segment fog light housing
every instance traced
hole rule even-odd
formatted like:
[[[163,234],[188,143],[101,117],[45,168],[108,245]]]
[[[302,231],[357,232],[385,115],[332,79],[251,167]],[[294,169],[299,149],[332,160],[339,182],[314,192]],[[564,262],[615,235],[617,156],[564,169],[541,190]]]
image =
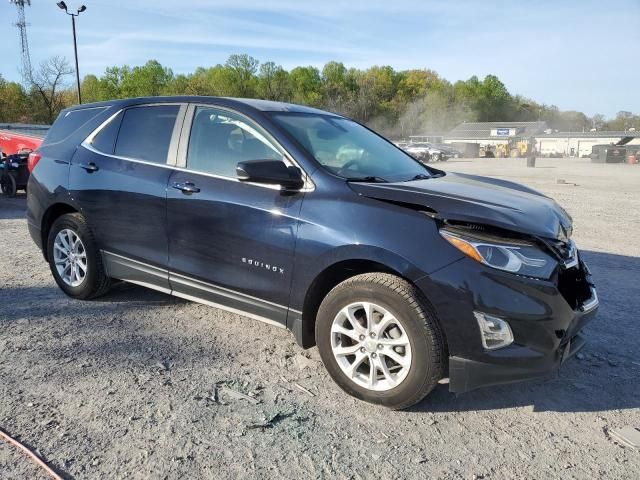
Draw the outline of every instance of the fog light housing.
[[[474,312],[474,315],[478,323],[480,330],[483,347],[488,350],[493,350],[508,346],[514,341],[512,331],[507,321],[497,317],[480,312]]]

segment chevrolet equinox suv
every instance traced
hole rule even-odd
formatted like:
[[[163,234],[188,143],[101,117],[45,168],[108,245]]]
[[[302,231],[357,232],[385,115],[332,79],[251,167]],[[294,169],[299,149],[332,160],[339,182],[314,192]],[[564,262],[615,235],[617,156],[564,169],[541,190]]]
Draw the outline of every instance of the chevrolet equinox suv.
[[[199,97],[133,98],[73,107],[61,113],[40,148],[29,157],[28,224],[32,238],[42,250],[57,284],[70,298],[91,299],[106,293],[115,278],[289,328],[303,349],[316,345],[329,374],[344,391],[360,399],[398,409],[414,405],[447,377],[452,392],[543,376],[553,371],[585,344],[579,332],[599,305],[590,274],[571,238],[572,219],[555,201],[527,187],[503,180],[443,172],[420,163],[377,134],[346,117],[302,106],[257,100]]]

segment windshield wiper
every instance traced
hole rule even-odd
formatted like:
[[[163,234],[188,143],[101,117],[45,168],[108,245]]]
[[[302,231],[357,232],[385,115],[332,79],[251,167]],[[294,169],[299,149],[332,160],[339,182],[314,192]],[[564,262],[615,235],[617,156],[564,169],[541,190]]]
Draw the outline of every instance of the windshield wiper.
[[[367,176],[363,177],[352,177],[346,178],[346,181],[351,182],[360,182],[381,183],[388,183],[388,180],[385,179],[381,177],[375,176]]]

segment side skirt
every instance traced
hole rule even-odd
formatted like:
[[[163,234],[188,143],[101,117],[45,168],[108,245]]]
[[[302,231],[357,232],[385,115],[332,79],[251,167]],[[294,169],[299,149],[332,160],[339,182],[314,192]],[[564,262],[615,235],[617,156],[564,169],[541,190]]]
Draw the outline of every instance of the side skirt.
[[[102,250],[102,255],[107,274],[111,277],[178,297],[224,310],[282,328],[286,328],[287,307],[249,296],[245,294],[203,282],[199,280],[181,275],[117,254]]]

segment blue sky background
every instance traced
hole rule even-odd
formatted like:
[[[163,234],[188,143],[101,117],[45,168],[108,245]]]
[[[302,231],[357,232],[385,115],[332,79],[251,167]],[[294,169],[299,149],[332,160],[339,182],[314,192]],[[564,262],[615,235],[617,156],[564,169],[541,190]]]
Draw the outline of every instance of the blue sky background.
[[[612,116],[621,109],[640,113],[640,63],[637,53],[640,42],[640,0],[555,0],[504,1],[334,0],[315,1],[255,0],[168,0],[110,1],[84,0],[87,8],[78,21],[80,74],[101,74],[108,65],[141,64],[155,58],[176,73],[189,73],[199,66],[209,66],[224,62],[231,53],[248,53],[263,61],[273,60],[288,69],[301,64],[321,67],[329,60],[343,61],[347,66],[364,68],[374,65],[390,65],[397,69],[431,68],[452,82],[475,75],[497,74],[511,91],[566,110],[572,109]],[[55,0],[34,0],[26,11],[33,65],[52,55],[62,55],[73,61],[70,20],[55,4]],[[0,3],[0,72],[8,80],[19,80],[19,46],[15,7],[5,0]],[[71,9],[81,3],[68,0]]]

